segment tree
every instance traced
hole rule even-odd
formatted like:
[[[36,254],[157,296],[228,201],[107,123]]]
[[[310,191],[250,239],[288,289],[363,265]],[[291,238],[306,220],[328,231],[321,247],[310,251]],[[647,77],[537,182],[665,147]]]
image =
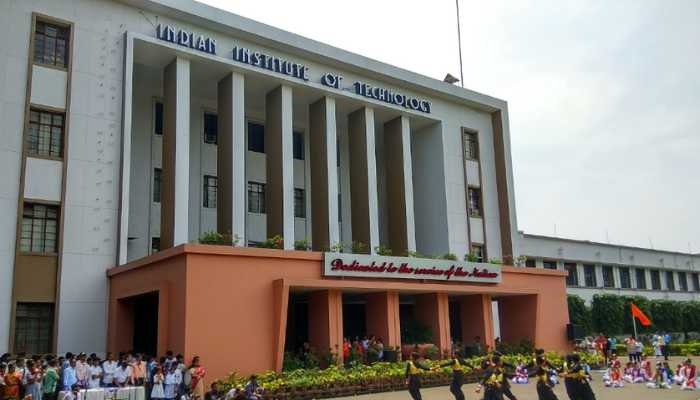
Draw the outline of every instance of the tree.
[[[606,294],[595,294],[593,298],[591,307],[593,327],[596,332],[601,332],[607,335],[613,335],[623,333],[624,327],[623,319],[624,321],[623,300],[621,296]]]
[[[586,335],[592,333],[592,322],[591,309],[587,306],[582,298],[576,295],[568,295],[567,298],[569,314],[569,319],[571,324],[581,326]]]

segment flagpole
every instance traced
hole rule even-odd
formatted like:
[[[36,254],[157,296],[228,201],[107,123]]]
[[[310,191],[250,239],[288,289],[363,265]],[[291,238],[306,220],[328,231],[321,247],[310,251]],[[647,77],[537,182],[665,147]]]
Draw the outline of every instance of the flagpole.
[[[634,335],[634,339],[637,340],[637,336],[636,323],[634,315],[634,313],[631,313],[633,324]]]

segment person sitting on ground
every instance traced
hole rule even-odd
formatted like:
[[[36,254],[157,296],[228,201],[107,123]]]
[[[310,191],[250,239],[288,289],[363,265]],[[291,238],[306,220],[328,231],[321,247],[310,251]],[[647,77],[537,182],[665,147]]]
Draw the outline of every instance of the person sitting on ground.
[[[679,363],[680,364],[677,364],[673,378],[673,383],[680,385],[685,379],[685,367],[683,364]]]
[[[696,367],[688,357],[684,363],[684,370],[685,368],[684,375],[685,379],[681,384],[681,390],[695,390],[697,387],[697,378]]]
[[[521,363],[516,366],[515,372],[515,376],[512,378],[512,382],[516,384],[527,384],[529,381],[528,371],[525,365]]]
[[[651,382],[653,379],[652,365],[650,360],[648,359],[646,355],[642,355],[642,358],[641,356],[642,361],[640,367],[641,375],[644,380],[644,382]]]
[[[653,381],[646,384],[648,388],[657,389],[670,389],[671,387],[668,382],[668,373],[659,360],[656,364],[656,370],[653,376]]]
[[[628,362],[625,367],[623,371],[623,378],[626,382],[631,383],[633,383],[633,364],[632,362]]]

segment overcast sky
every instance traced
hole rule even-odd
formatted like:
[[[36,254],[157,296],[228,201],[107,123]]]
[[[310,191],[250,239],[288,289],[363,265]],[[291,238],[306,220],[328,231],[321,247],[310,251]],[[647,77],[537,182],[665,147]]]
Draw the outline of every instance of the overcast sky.
[[[700,0],[627,1],[506,1],[460,0],[465,87],[506,100],[509,108],[518,228],[529,233],[551,235],[557,236],[688,252],[700,253]],[[447,72],[459,76],[454,0],[354,0],[350,1],[294,0],[204,0],[209,4],[304,36],[441,80]]]

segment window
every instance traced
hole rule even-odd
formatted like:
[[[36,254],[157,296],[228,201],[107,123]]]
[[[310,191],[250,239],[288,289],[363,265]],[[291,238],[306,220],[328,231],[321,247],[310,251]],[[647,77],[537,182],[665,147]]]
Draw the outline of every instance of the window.
[[[569,286],[578,286],[578,278],[577,267],[576,263],[564,263],[564,267],[568,275],[567,274],[566,280],[566,284]]]
[[[21,231],[20,251],[25,252],[48,253],[57,253],[57,247],[58,206],[24,203]]]
[[[646,273],[644,269],[637,268],[635,269],[636,279],[636,285],[637,289],[647,289],[647,286]]]
[[[49,303],[17,303],[16,308],[14,353],[40,354],[44,354],[52,352],[53,323],[53,304]]]
[[[691,276],[692,286],[692,290],[696,292],[700,292],[700,278],[698,273],[692,273]]]
[[[535,268],[536,266],[536,261],[537,260],[528,258],[525,262],[525,266],[529,268]]]
[[[604,265],[602,268],[603,282],[604,287],[609,288],[614,288],[615,286],[614,278],[613,267],[608,265]]]
[[[207,208],[217,208],[217,185],[218,181],[216,176],[204,175],[203,180],[203,206]]]
[[[675,290],[675,286],[674,275],[673,271],[666,271],[666,278],[667,290],[671,290],[671,291]]]
[[[631,280],[630,269],[627,267],[619,267],[620,281],[620,287],[624,289],[630,289],[631,287]]]
[[[152,237],[151,242],[151,255],[160,251],[160,237]]]
[[[62,157],[64,125],[64,113],[56,113],[34,109],[30,109],[29,134],[27,140],[27,150],[29,155],[52,157]]]
[[[248,150],[261,153],[265,153],[264,144],[264,126],[256,123],[248,122]]]
[[[37,20],[34,39],[34,63],[49,65],[66,68],[68,64],[68,52],[69,28],[63,27]]]
[[[684,272],[679,271],[678,274],[679,285],[679,289],[682,291],[688,291],[687,274]]]
[[[658,270],[652,270],[650,271],[652,288],[654,290],[661,290],[661,286],[660,271]]]
[[[465,159],[471,159],[478,160],[478,137],[477,133],[473,132],[464,132],[463,137],[464,155]]]
[[[342,197],[340,191],[338,194],[338,221],[341,222],[342,222]]]
[[[305,159],[304,142],[304,137],[303,133],[299,132],[293,132],[293,159],[303,160]]]
[[[255,213],[265,213],[265,184],[256,182],[248,182],[248,212]]]
[[[475,258],[476,262],[484,262],[484,258],[485,260],[483,245],[477,244],[472,244],[471,247],[471,253]]]
[[[204,142],[210,144],[217,144],[218,140],[218,128],[217,115],[212,113],[205,112],[203,116],[204,134]]]
[[[163,135],[163,103],[159,101],[154,104],[154,134],[159,135]]]
[[[156,203],[160,203],[161,199],[161,193],[162,173],[162,169],[158,168],[154,168],[153,195],[153,202]]]
[[[595,271],[595,267],[594,265],[590,265],[584,264],[583,266],[584,270],[585,286],[588,287],[596,287],[597,285],[597,280]]]
[[[546,259],[543,263],[544,268],[547,269],[556,270],[557,268],[557,262],[555,261],[548,261]]]
[[[294,216],[297,218],[306,218],[306,215],[305,193],[304,189],[294,188]]]
[[[481,216],[481,193],[480,188],[473,188],[469,187],[468,190],[468,212],[469,216],[477,217]]]

